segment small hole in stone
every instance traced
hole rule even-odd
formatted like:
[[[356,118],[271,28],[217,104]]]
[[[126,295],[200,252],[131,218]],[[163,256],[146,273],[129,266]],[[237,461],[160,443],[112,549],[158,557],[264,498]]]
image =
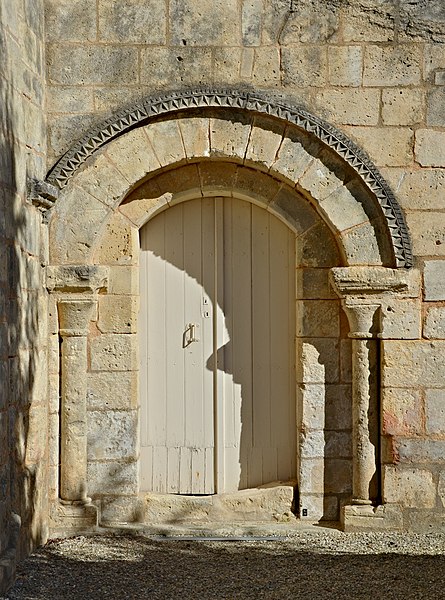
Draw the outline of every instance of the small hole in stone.
[[[187,41],[184,39],[182,39],[182,43],[185,47],[187,45]]]
[[[177,56],[177,60],[180,62],[184,60],[183,59],[182,56]]]
[[[437,245],[441,245],[442,244],[441,240],[436,240],[435,244]]]

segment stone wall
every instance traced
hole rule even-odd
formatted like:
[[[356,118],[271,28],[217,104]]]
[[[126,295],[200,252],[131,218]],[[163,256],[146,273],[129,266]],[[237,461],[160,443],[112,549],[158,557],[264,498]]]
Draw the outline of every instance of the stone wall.
[[[95,3],[85,0],[45,0],[47,55],[48,116],[48,167],[91,127],[119,108],[157,90],[171,90],[194,86],[226,86],[266,91],[270,97],[295,102],[340,128],[368,154],[392,187],[405,215],[413,245],[415,267],[421,274],[423,288],[396,305],[386,304],[381,315],[382,449],[384,501],[403,506],[406,526],[414,528],[413,513],[424,528],[418,510],[429,520],[434,512],[440,524],[444,505],[445,382],[443,378],[443,354],[445,334],[445,290],[443,285],[445,246],[444,192],[445,188],[445,112],[444,107],[445,63],[445,11],[440,0],[328,0],[223,0],[207,5],[200,0],[99,0]],[[95,399],[91,396],[91,410],[96,410]]]
[[[38,0],[18,0],[14,2],[2,2],[0,9],[0,204],[0,440],[0,589],[5,588],[11,580],[17,560],[47,538],[47,467],[48,457],[47,434],[47,340],[46,331],[47,309],[41,264],[46,262],[46,237],[39,210],[27,201],[27,178],[44,179],[46,164],[45,70],[43,28],[43,3]]]

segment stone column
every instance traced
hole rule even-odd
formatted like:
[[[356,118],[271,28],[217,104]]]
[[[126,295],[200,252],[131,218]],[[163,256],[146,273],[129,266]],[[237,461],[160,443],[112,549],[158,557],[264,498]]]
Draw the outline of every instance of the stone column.
[[[61,338],[60,365],[61,391],[60,420],[60,488],[59,495],[62,503],[77,506],[79,510],[90,502],[87,493],[87,414],[86,405],[88,358],[87,351],[87,340],[90,321],[92,317],[98,291],[107,289],[108,279],[108,268],[94,265],[62,265],[46,267],[47,288],[56,298],[59,326],[59,334]]]
[[[378,398],[378,355],[376,323],[380,306],[376,304],[364,304],[349,298],[342,303],[348,318],[351,331],[348,336],[352,339],[352,423],[353,445],[353,495],[352,504],[357,505],[370,505],[378,499],[379,487],[379,421]]]
[[[61,350],[61,403],[60,436],[61,440],[60,455],[60,496],[62,501],[71,503],[86,504],[91,501],[87,496],[87,424],[86,401],[87,383],[86,379],[87,367],[87,335],[93,307],[95,303],[93,297],[71,297],[58,300],[59,330],[62,339]]]

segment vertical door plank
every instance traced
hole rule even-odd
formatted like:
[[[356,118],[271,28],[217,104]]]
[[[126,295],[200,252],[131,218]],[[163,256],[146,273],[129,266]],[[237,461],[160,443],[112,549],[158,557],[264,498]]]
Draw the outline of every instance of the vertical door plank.
[[[253,417],[252,406],[252,307],[251,222],[251,207],[249,203],[238,200],[232,200],[232,211],[231,268],[230,272],[231,279],[231,336],[233,392],[233,436],[239,451],[238,459],[240,472],[238,486],[240,490],[248,487],[248,454],[247,449],[252,447],[252,421]]]
[[[168,448],[181,446],[184,442],[185,403],[184,380],[184,359],[182,345],[182,335],[184,324],[184,309],[185,303],[184,292],[186,275],[184,271],[184,237],[183,206],[179,205],[172,210],[166,211],[165,236],[165,252],[166,270],[165,281],[166,297],[165,330],[167,351],[166,356],[167,373],[166,392],[167,401],[165,426],[166,438],[165,443]]]
[[[214,271],[215,283],[215,303],[216,313],[213,320],[214,328],[214,353],[217,367],[214,391],[214,417],[215,447],[216,493],[225,492],[225,472],[224,455],[225,443],[224,376],[225,372],[224,355],[224,347],[227,337],[224,314],[224,227],[223,206],[224,198],[215,196],[215,267]]]
[[[202,379],[204,403],[203,409],[204,437],[204,445],[206,449],[205,458],[205,493],[213,493],[215,489],[214,452],[214,379],[216,375],[216,363],[213,344],[214,332],[213,320],[214,314],[217,309],[214,271],[215,265],[215,202],[213,198],[202,198],[202,230],[201,234],[202,244],[202,279],[203,283],[202,296],[202,341],[201,345],[203,361],[203,368]]]
[[[270,285],[269,274],[270,270],[269,259],[269,214],[264,210],[252,204],[252,302],[253,390],[253,447],[264,448],[270,446],[270,384]]]
[[[167,448],[167,486],[166,493],[177,493],[180,488],[180,480],[179,476],[180,472],[180,447],[171,447],[171,446]]]

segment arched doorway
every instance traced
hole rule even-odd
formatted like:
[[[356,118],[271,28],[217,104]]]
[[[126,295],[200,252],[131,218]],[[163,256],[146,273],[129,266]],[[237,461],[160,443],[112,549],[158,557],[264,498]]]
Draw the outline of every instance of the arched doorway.
[[[353,461],[359,493],[353,497],[368,506],[374,499],[369,497],[368,482],[378,472],[378,431],[374,423],[372,440],[368,423],[356,422],[357,437],[351,436],[351,424],[338,421],[328,431],[329,405],[339,415],[355,406],[357,414],[372,403],[376,407],[378,382],[370,391],[366,385],[353,389],[351,377],[351,331],[340,306],[341,298],[350,320],[360,382],[376,381],[372,359],[358,360],[363,345],[377,346],[381,292],[398,288],[394,268],[411,264],[411,248],[401,211],[384,180],[359,149],[333,128],[301,110],[240,93],[198,91],[147,100],[143,106],[116,115],[79,142],[55,167],[47,179],[62,190],[50,220],[50,258],[58,276],[53,302],[70,306],[69,319],[77,317],[87,295],[92,308],[80,329],[75,322],[64,327],[66,335],[82,337],[82,355],[77,362],[76,380],[86,380],[86,396],[77,407],[75,429],[69,426],[75,417],[67,413],[68,425],[60,432],[63,446],[69,450],[71,463],[78,466],[75,473],[60,469],[73,496],[83,503],[85,488],[101,504],[103,519],[113,522],[120,510],[128,521],[140,514],[138,396],[139,373],[137,307],[139,300],[139,230],[161,211],[192,199],[225,196],[251,201],[287,222],[300,239],[297,255],[296,316],[298,363],[297,377],[299,449],[297,471],[301,509],[306,509],[308,518],[317,519],[329,514],[337,517],[340,503],[351,498]],[[77,400],[68,387],[62,392],[62,407]],[[361,451],[364,442],[367,446],[366,458]],[[334,289],[329,279],[335,270]],[[99,268],[108,275],[96,277]]]
[[[263,208],[237,198],[220,196],[196,199],[177,204],[157,215],[141,229],[141,314],[140,326],[141,360],[141,490],[163,493],[204,494],[231,492],[277,481],[287,481],[296,478],[295,273],[295,233],[281,221]]]

